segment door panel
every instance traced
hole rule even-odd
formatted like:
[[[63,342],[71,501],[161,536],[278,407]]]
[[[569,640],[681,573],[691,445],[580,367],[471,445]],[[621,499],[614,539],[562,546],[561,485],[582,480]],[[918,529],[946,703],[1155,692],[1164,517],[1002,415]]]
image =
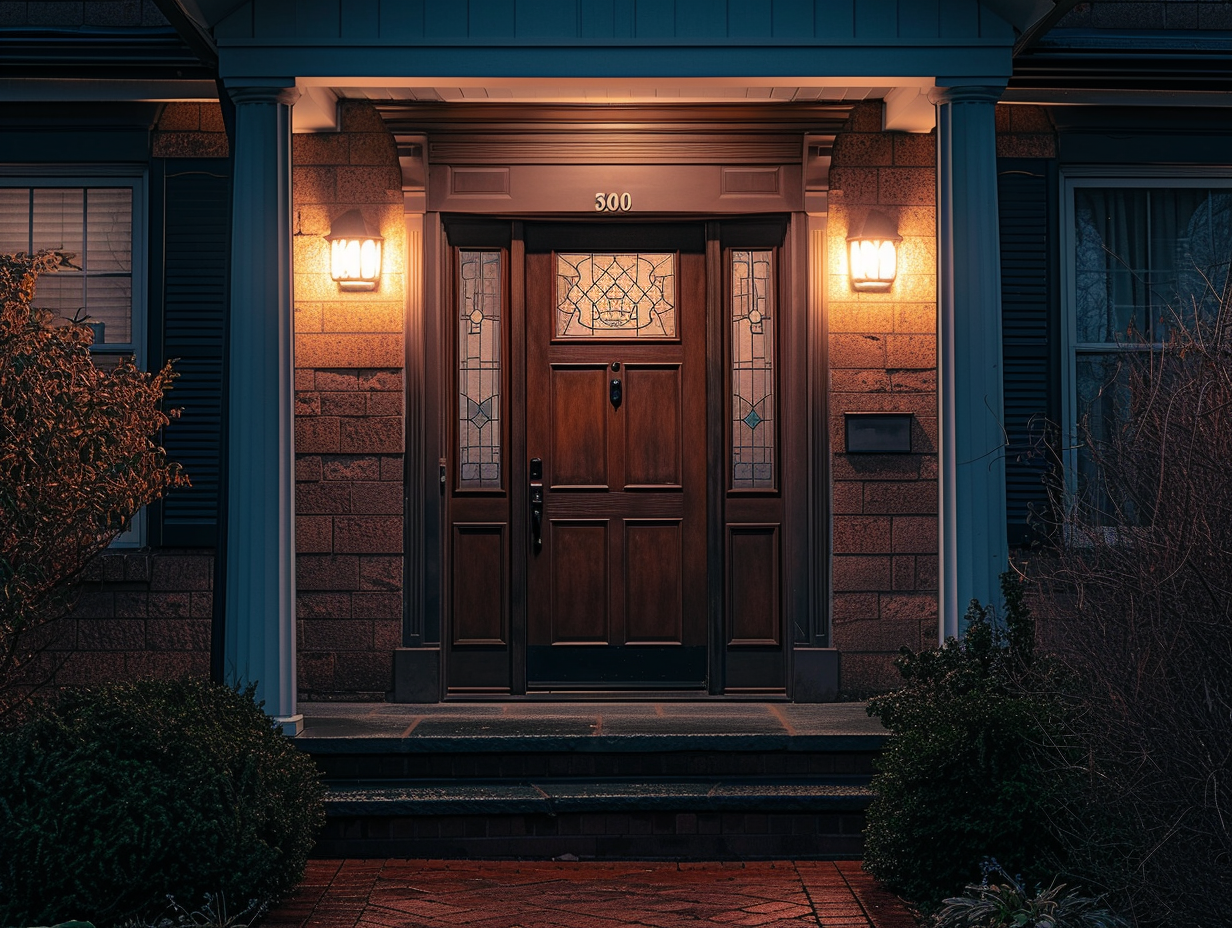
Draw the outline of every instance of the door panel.
[[[665,488],[678,489],[681,485],[681,397],[679,364],[654,367],[629,364],[624,370],[625,434],[625,489]]]
[[[619,275],[609,273],[596,297],[595,282],[577,268],[642,267],[643,258],[584,257],[571,252],[558,265],[555,253],[526,255],[527,370],[526,456],[542,459],[543,546],[527,545],[527,689],[703,688],[706,677],[706,549],[705,254],[655,254],[644,276],[655,285],[618,292]],[[589,321],[594,334],[557,335],[562,299],[575,317]],[[649,337],[631,328],[642,318],[673,320]],[[652,289],[656,303],[652,314],[642,314],[639,300]]]
[[[550,636],[552,641],[564,644],[606,644],[610,637],[608,606],[609,600],[609,562],[608,541],[610,526],[608,521],[582,521],[550,519],[545,544],[551,558]]]
[[[504,566],[507,561],[505,524],[464,524],[454,523],[451,549],[452,577],[452,597],[456,619],[452,626],[452,641],[455,646],[503,646],[507,644],[507,578]]]
[[[606,414],[608,399],[607,364],[597,366],[553,365],[550,372],[551,416],[551,443],[549,459],[552,463],[552,488],[575,486],[604,490],[608,485],[608,418]],[[529,402],[536,402],[535,394],[529,393]]]
[[[625,630],[629,643],[682,644],[683,569],[682,552],[682,524],[680,520],[627,520],[625,524]]]

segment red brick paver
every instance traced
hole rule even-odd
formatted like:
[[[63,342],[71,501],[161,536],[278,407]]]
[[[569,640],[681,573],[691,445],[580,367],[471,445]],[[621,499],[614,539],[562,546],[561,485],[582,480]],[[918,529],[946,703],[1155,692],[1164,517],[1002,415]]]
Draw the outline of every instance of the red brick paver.
[[[567,862],[372,860],[310,860],[303,883],[293,896],[264,920],[263,928],[552,928],[902,928],[915,928],[916,922],[899,900],[863,872],[858,861],[822,862]]]

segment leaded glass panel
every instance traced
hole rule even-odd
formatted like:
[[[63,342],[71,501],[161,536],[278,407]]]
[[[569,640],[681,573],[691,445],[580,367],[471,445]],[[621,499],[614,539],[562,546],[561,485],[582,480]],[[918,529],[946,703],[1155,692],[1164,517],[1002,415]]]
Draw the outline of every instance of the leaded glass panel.
[[[557,254],[557,307],[555,333],[557,337],[604,338],[675,338],[677,323],[675,300],[675,255],[671,253],[653,254],[591,254]]]
[[[501,254],[495,251],[463,251],[460,255],[458,297],[459,395],[459,487],[463,489],[494,489],[501,487],[501,419],[502,343]]]
[[[732,251],[731,331],[732,489],[773,489],[775,485],[776,420],[775,371],[775,310],[771,251],[736,251]]]

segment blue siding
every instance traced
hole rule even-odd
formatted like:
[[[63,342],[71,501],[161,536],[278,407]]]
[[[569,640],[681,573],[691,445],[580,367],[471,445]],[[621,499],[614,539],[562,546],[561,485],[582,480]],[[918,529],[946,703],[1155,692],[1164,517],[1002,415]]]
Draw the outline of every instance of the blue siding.
[[[772,33],[776,38],[788,38],[796,36],[811,36],[815,35],[813,0],[776,0],[773,4]]]
[[[407,41],[415,41],[424,38],[424,0],[380,0],[379,26],[382,37],[393,36],[401,36]]]
[[[813,33],[816,38],[823,40],[851,38],[854,34],[855,0],[814,0],[814,28]]]
[[[675,4],[675,36],[693,38],[702,37],[711,38],[726,37],[728,30],[728,17],[727,4],[720,0],[678,0]]]
[[[579,3],[575,0],[517,0],[517,4],[504,4],[513,7],[516,11],[515,31],[518,38],[541,39],[545,38],[574,39],[579,36]]]
[[[940,33],[938,0],[898,0],[898,32],[900,36],[909,35],[919,37],[936,38]]]
[[[750,39],[767,38],[772,35],[772,3],[756,3],[735,1],[730,6],[728,17],[728,36],[737,39]]]
[[[515,31],[514,5],[506,0],[470,0],[469,4],[460,1],[454,5],[467,9],[468,15],[468,36],[475,38],[497,38],[510,35]]]
[[[856,5],[854,37],[858,39],[882,39],[899,37],[898,20],[898,0],[858,0]]]
[[[673,38],[675,34],[675,5],[669,0],[636,0],[635,13],[635,34],[637,38]]]

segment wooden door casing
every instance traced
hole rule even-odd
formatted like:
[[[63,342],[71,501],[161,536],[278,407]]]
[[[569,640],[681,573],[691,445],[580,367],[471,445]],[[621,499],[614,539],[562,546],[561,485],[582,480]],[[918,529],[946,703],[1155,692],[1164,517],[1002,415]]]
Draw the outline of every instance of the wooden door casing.
[[[556,271],[552,252],[526,255],[526,456],[543,460],[544,506],[541,549],[528,546],[527,689],[702,689],[706,682],[706,423],[705,322],[706,266],[705,254],[676,253],[678,338],[658,340],[557,339],[554,334]],[[620,404],[612,402],[612,381],[620,382]]]

